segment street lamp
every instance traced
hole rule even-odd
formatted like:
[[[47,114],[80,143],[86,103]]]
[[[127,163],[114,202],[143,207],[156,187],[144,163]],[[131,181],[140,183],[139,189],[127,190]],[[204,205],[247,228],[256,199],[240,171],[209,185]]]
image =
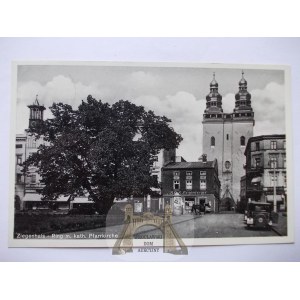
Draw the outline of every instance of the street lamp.
[[[277,212],[277,201],[276,196],[277,198],[276,191],[276,164],[277,160],[275,156],[274,156],[269,163],[272,169],[272,162],[273,164],[273,210],[276,214]]]

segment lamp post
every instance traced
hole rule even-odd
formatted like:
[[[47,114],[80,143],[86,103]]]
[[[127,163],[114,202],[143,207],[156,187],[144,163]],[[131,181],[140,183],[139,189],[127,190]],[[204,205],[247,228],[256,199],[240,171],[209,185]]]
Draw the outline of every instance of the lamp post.
[[[276,196],[277,198],[276,191],[276,168],[277,158],[274,156],[269,162],[269,164],[272,169],[273,166],[273,210],[276,214],[277,210],[277,201]]]
[[[273,207],[274,205],[273,210],[276,214],[277,210],[277,202],[276,195],[277,197],[276,192],[276,177],[275,164],[275,160],[273,163],[273,204],[274,202]]]
[[[276,169],[277,159],[274,155],[274,157],[272,157],[268,163],[268,164],[272,169],[273,167],[273,212],[277,213],[277,201],[276,196],[277,198],[276,190],[277,186],[276,185]]]

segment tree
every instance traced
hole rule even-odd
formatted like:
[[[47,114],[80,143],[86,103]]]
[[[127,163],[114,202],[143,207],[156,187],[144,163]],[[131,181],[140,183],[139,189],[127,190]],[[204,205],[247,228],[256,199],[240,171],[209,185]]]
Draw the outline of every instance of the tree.
[[[151,187],[157,186],[157,180],[150,176],[151,169],[154,159],[161,149],[177,148],[182,139],[169,125],[170,119],[158,116],[151,111],[145,111],[144,107],[135,105],[128,101],[121,100],[112,105],[97,100],[90,96],[75,110],[69,105],[55,102],[50,108],[54,118],[46,120],[41,124],[30,129],[30,133],[34,135],[36,139],[43,138],[46,143],[40,146],[37,152],[31,155],[24,165],[27,170],[29,166],[35,166],[42,178],[43,188],[41,192],[44,200],[56,199],[61,195],[69,195],[73,197],[85,194],[94,202],[101,213],[107,213],[112,204],[115,197],[127,197],[131,195],[143,195],[151,193]]]

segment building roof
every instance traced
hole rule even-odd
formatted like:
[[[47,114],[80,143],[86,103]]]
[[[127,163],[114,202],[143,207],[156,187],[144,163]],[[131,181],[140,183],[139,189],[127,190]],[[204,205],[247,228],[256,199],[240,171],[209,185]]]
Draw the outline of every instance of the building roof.
[[[178,169],[193,169],[210,168],[214,168],[216,160],[215,161],[211,161],[203,162],[199,161],[195,162],[171,162],[162,168],[164,170],[169,169],[173,170]]]
[[[26,193],[23,199],[23,201],[32,201],[36,202],[43,201],[52,201],[63,202],[67,202],[69,200],[69,196],[65,196],[61,195],[58,199],[54,200],[42,200],[42,195],[37,193]]]
[[[274,139],[284,139],[286,138],[285,134],[274,134],[270,135],[262,135],[258,136],[250,137],[248,141],[252,142],[255,141],[263,140]]]
[[[256,141],[267,140],[285,139],[286,139],[286,135],[284,134],[273,134],[271,135],[263,135],[251,137],[248,140],[245,150],[244,154],[246,155],[247,151],[250,146],[251,143]]]

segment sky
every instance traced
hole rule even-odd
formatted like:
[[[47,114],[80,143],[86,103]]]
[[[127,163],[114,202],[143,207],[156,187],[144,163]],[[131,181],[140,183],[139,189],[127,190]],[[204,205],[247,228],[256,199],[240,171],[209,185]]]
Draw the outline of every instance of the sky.
[[[209,85],[214,73],[219,86],[219,92],[223,98],[222,103],[223,111],[228,113],[233,111],[235,100],[234,96],[238,91],[238,83],[241,78],[242,68],[222,68],[213,66],[204,68],[188,67],[105,66],[61,65],[19,65],[17,77],[17,94],[16,125],[17,133],[23,133],[28,126],[29,110],[27,106],[33,103],[38,94],[39,103],[47,108],[44,114],[44,118],[51,118],[51,113],[49,109],[53,102],[61,102],[69,104],[76,108],[89,94],[95,98],[111,104],[121,99],[130,101],[138,105],[144,106],[146,110],[152,110],[158,115],[164,115],[172,120],[171,125],[177,133],[182,134],[183,140],[177,150],[177,155],[183,156],[187,161],[197,161],[202,152],[202,123],[203,115],[206,105],[206,96],[209,92]],[[280,70],[249,69],[244,68],[244,76],[248,83],[248,90],[252,97],[252,107],[254,111],[255,124],[254,129],[254,136],[265,134],[285,134],[285,83],[284,72]]]

